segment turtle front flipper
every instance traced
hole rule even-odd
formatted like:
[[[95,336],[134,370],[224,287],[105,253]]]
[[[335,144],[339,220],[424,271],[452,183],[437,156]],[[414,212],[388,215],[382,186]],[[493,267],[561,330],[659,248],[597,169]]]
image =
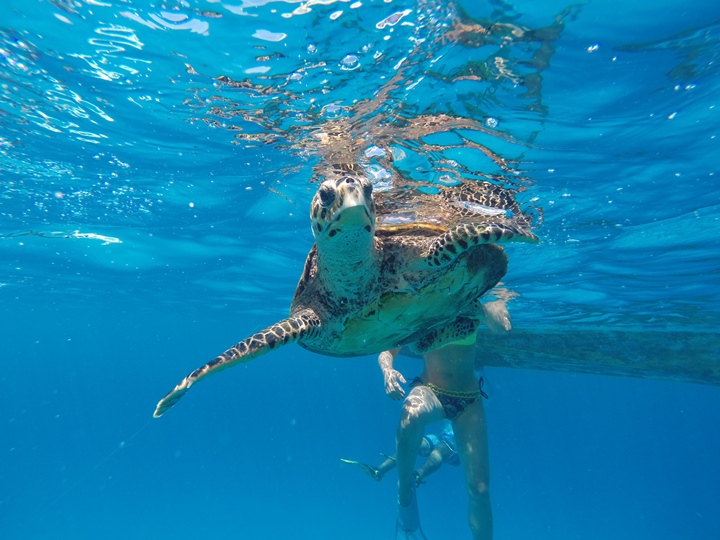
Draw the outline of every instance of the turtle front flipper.
[[[206,377],[237,364],[248,362],[264,354],[287,344],[292,343],[317,331],[320,326],[320,320],[313,310],[305,310],[292,317],[278,322],[269,327],[238,343],[210,362],[195,370],[182,380],[176,387],[160,400],[154,413],[154,417],[158,418],[177,403],[193,384]]]
[[[471,223],[459,225],[438,237],[432,244],[425,259],[426,263],[432,267],[437,267],[449,265],[471,247],[483,244],[495,244],[513,241],[522,242],[538,243],[539,239],[532,233],[514,224],[508,223],[496,223],[476,224]]]

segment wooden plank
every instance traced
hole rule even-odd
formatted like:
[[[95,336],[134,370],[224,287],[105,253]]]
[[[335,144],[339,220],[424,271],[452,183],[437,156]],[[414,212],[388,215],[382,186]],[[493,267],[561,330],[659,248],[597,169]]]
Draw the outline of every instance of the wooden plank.
[[[626,376],[680,381],[711,385],[720,385],[720,333],[710,333],[639,331],[591,331],[574,329],[560,330],[554,328],[535,331],[513,330],[505,334],[492,334],[482,331],[478,337],[478,365]]]

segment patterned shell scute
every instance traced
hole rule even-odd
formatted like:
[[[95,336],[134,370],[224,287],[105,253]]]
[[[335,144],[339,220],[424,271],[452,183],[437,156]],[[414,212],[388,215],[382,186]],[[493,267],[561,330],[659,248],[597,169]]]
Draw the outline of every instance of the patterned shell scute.
[[[375,199],[377,211],[376,225],[378,235],[383,236],[396,234],[424,236],[437,236],[462,223],[498,223],[513,222],[525,226],[529,225],[529,221],[522,213],[515,199],[513,192],[489,182],[465,180],[460,185],[452,187],[444,186],[434,186],[430,189],[412,185],[396,185],[387,190],[377,193]]]

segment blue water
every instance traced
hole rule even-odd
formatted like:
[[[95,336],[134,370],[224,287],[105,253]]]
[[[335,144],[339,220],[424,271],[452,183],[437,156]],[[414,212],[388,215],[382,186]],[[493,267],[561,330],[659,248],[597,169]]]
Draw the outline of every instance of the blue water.
[[[358,138],[384,119],[448,113],[483,127],[434,137],[430,151],[417,140],[390,140],[398,169],[411,178],[432,182],[449,173],[491,175],[494,182],[521,189],[518,197],[534,219],[541,245],[509,245],[510,270],[502,285],[515,296],[510,304],[515,330],[541,337],[547,332],[633,331],[640,341],[660,330],[713,336],[720,323],[720,167],[720,9],[716,2],[618,1],[588,3],[475,1],[220,1],[2,0],[0,8],[0,533],[1,539],[232,538],[391,539],[394,531],[394,475],[378,485],[339,461],[340,457],[371,461],[392,450],[399,405],[385,398],[375,358],[331,359],[292,346],[204,382],[161,420],[150,418],[155,404],[183,375],[252,333],[285,316],[312,239],[307,216],[324,122],[353,115]],[[492,493],[496,539],[720,539],[720,387],[663,380],[487,367]],[[423,527],[430,540],[469,538],[461,471],[447,466],[418,491]],[[698,359],[659,340],[668,361],[682,353],[690,364]],[[416,360],[400,359],[400,370],[411,376],[420,369]]]

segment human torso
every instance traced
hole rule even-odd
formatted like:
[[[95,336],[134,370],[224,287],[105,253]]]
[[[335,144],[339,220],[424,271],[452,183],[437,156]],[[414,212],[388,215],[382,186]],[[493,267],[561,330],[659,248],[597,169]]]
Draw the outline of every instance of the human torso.
[[[478,381],[475,375],[474,368],[476,345],[449,345],[429,352],[424,355],[425,364],[421,378],[440,388],[453,391],[474,391],[478,389]]]

